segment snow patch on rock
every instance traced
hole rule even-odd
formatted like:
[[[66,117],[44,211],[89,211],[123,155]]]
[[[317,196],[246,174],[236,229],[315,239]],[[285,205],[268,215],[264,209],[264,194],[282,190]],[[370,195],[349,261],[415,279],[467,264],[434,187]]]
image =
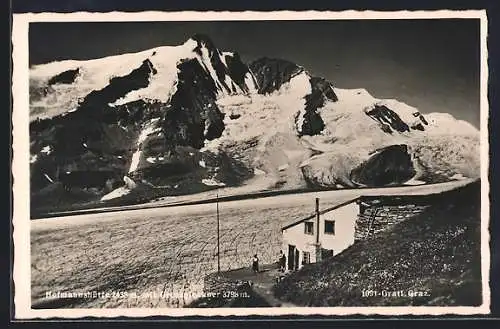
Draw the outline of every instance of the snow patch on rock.
[[[245,74],[244,81],[249,90],[249,93],[257,93],[258,89],[258,86],[256,82],[257,81],[251,72],[249,72]]]
[[[131,173],[135,171],[138,167],[140,160],[142,152],[141,150],[137,150],[137,151],[133,153],[130,166],[128,172],[129,173]]]
[[[127,188],[130,189],[134,189],[137,185],[134,180],[133,180],[129,177],[128,176],[124,176],[123,180],[126,185]]]
[[[421,185],[425,184],[425,182],[414,178],[413,178],[403,184],[406,185]]]
[[[202,179],[202,183],[205,185],[210,186],[224,186],[227,185],[221,182],[218,182],[218,181],[212,178],[208,179]]]
[[[289,168],[289,164],[282,164],[284,165],[280,165],[278,168],[278,171],[283,171]]]
[[[126,187],[120,187],[116,189],[105,195],[101,198],[101,201],[109,200],[121,197],[130,193],[130,190]]]
[[[47,145],[48,146],[43,147],[41,151],[40,152],[46,155],[48,155],[52,153],[52,149],[51,146]]]
[[[450,178],[450,179],[455,180],[463,180],[470,179],[462,174],[458,173],[456,174],[455,174],[451,177]]]
[[[266,173],[266,172],[257,168],[254,168],[254,175],[265,175]]]
[[[44,176],[50,183],[54,183],[54,180],[47,174],[45,173],[43,174]]]

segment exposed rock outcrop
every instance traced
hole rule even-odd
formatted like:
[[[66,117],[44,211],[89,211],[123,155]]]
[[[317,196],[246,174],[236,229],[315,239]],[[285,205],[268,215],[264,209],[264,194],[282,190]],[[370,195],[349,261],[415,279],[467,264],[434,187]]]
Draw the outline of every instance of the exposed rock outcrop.
[[[69,70],[65,71],[49,79],[48,84],[49,86],[55,84],[69,84],[74,82],[79,73],[79,68],[75,68],[77,69]]]
[[[368,160],[362,163],[351,172],[351,181],[358,185],[365,186],[373,186],[375,187],[391,185],[400,185],[412,178],[416,174],[407,145],[392,145],[376,151]]]
[[[258,92],[262,94],[267,94],[280,89],[282,85],[288,82],[295,76],[304,71],[303,68],[291,62],[280,59],[274,59],[263,57],[252,62],[249,66],[258,84]]]

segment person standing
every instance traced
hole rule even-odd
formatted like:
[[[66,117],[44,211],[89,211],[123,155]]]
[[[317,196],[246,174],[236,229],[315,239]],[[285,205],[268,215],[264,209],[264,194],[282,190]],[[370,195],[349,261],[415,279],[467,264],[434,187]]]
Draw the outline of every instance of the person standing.
[[[281,273],[282,272],[286,271],[285,270],[286,264],[286,257],[280,249],[279,265]]]
[[[259,271],[259,260],[257,256],[257,255],[256,253],[253,257],[252,262],[252,269],[254,273],[258,273]]]

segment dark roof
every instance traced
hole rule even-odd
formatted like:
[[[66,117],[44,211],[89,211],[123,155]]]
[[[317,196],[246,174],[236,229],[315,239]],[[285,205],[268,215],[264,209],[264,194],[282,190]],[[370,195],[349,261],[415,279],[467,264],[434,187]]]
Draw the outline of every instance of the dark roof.
[[[354,202],[362,198],[363,197],[359,196],[358,197],[347,200],[334,205],[334,206],[321,210],[319,211],[320,215],[331,211],[346,205]],[[301,223],[308,220],[312,219],[316,217],[316,213],[313,214],[305,218],[299,220],[283,227],[282,226],[282,231]]]

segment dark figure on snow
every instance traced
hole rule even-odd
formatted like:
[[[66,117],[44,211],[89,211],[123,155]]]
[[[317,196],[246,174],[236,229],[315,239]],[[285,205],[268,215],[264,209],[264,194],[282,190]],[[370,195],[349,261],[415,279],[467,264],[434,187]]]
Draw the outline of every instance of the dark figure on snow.
[[[280,249],[279,264],[279,268],[281,272],[283,272],[285,271],[286,263],[286,257]]]
[[[256,253],[253,257],[252,262],[252,270],[254,273],[258,273],[259,271],[259,263],[258,265],[259,261]]]

